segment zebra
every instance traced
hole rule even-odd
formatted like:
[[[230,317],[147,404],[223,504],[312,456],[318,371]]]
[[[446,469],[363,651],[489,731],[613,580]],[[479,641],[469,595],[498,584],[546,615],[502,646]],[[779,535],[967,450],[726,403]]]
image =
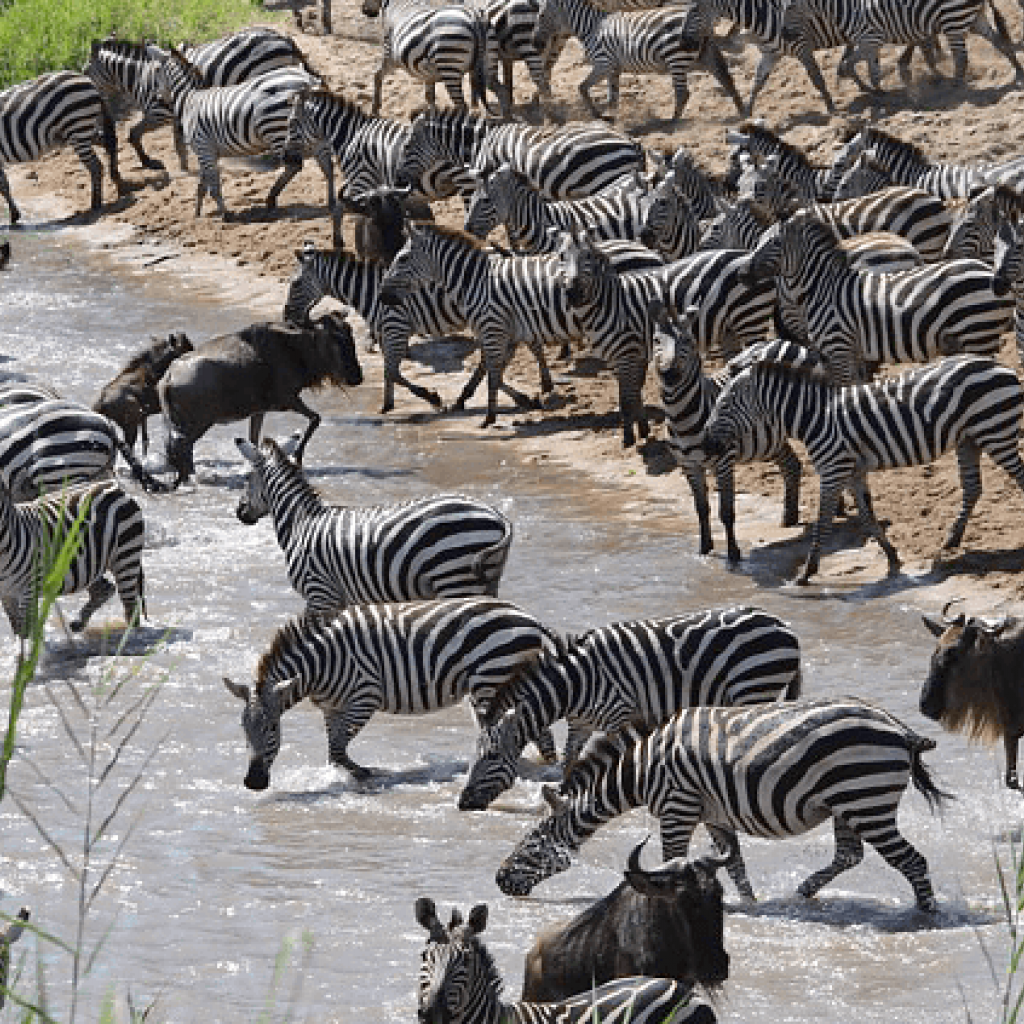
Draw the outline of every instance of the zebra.
[[[651,190],[643,194],[639,200],[640,214],[640,228],[639,239],[641,243],[658,252],[671,262],[692,254],[697,250],[701,239],[701,224],[696,215],[693,202],[681,185],[674,169]]]
[[[535,403],[503,382],[503,370],[519,342],[525,340],[540,365],[542,390],[546,395],[554,388],[544,355],[544,342],[566,343],[583,335],[557,275],[557,256],[494,256],[476,239],[462,232],[436,225],[410,223],[409,240],[387,270],[378,298],[385,305],[402,303],[411,288],[427,281],[439,284],[446,293],[457,298],[482,350],[481,362],[453,406],[462,410],[485,375],[487,382],[487,411],[482,427],[488,427],[496,421],[497,391],[502,388],[523,408],[537,407]],[[634,247],[625,248],[626,259],[635,260]],[[599,358],[607,358],[602,349],[594,348]],[[614,257],[602,253],[611,264]],[[658,265],[661,258],[650,257]]]
[[[687,315],[675,316],[662,305],[649,313],[654,324],[653,358],[667,430],[667,442],[690,487],[699,524],[699,554],[708,555],[713,548],[706,480],[707,469],[714,471],[719,498],[719,517],[726,532],[728,560],[735,564],[742,559],[735,533],[734,462],[769,460],[775,462],[781,473],[784,486],[782,527],[794,527],[798,524],[801,465],[784,432],[769,425],[743,437],[743,448],[731,449],[716,461],[707,459],[702,446],[704,429],[718,396],[735,370],[728,366],[713,376],[703,373],[701,358],[692,336]]]
[[[532,254],[555,251],[562,232],[587,229],[592,237],[605,240],[622,239],[640,240],[642,192],[629,189],[620,189],[581,199],[548,200],[525,177],[506,162],[489,175],[477,175],[476,187],[467,209],[464,230],[482,240],[499,225],[504,225],[511,247],[523,253]]]
[[[943,253],[943,259],[972,258],[992,262],[996,236],[1003,222],[1009,221],[1018,222],[1024,214],[1024,195],[1015,188],[1005,185],[991,185],[975,190],[957,216],[950,230]]]
[[[110,37],[92,42],[89,59],[82,72],[90,77],[111,109],[120,104],[141,111],[143,118],[129,131],[129,139],[144,169],[165,170],[163,162],[150,156],[141,144],[143,135],[167,124],[173,124],[175,146],[182,171],[187,170],[187,151],[172,110],[164,99],[159,77],[159,62],[152,57],[145,45]],[[299,66],[313,74],[305,57],[293,39],[269,27],[254,27],[193,47],[183,47],[182,54],[201,71],[207,84],[211,86],[233,85],[282,67]]]
[[[435,902],[422,896],[415,901],[415,919],[429,934],[422,954],[418,978],[418,1019],[424,1024],[564,1024],[584,1024],[601,1021],[616,1021],[631,1024],[715,1024],[717,1017],[709,1005],[694,995],[690,984],[670,979],[637,976],[615,980],[556,1003],[506,1002],[501,997],[503,981],[493,957],[478,936],[485,930],[488,914],[486,903],[472,907],[465,925],[459,910],[453,910],[447,929],[438,918]],[[712,859],[707,866],[715,871],[718,862]]]
[[[611,734],[631,724],[645,729],[659,725],[680,709],[701,705],[736,706],[798,698],[802,689],[799,639],[785,621],[754,607],[727,607],[655,619],[616,622],[567,639],[562,651],[544,654],[505,689],[500,690],[485,711],[476,755],[459,801],[460,809],[481,810],[514,783],[519,756],[526,744],[564,717],[570,721],[570,743],[566,749],[566,762],[571,766],[580,745],[572,739],[591,728]]]
[[[503,72],[503,83],[508,95],[509,105],[513,105],[513,62],[524,61],[536,89],[536,97],[544,116],[550,118],[553,100],[551,88],[551,72],[565,45],[568,35],[551,38],[543,50],[538,49],[533,40],[540,5],[538,0],[489,0],[487,7],[488,17],[497,40],[499,58]]]
[[[10,381],[0,385],[0,408],[20,404],[33,404],[43,401],[64,400],[64,396],[56,389],[49,385],[30,381]]]
[[[836,185],[833,195],[833,202],[837,202],[866,196],[894,186],[893,175],[876,159],[874,150],[866,150],[857,154],[845,170]]]
[[[468,167],[485,174],[507,162],[548,198],[565,199],[592,195],[645,167],[645,153],[639,143],[603,124],[581,124],[545,129],[517,123],[507,124],[487,120],[457,110],[423,112],[415,118],[396,173],[398,185],[413,186],[438,165]]]
[[[64,70],[45,74],[20,83],[0,92],[0,193],[6,202],[12,227],[21,220],[21,212],[13,198],[4,165],[34,161],[69,143],[90,175],[91,187],[90,211],[96,214],[102,207],[102,165],[93,148],[95,137],[99,135],[108,158],[110,176],[120,198],[127,188],[118,168],[117,138],[114,123],[99,92],[91,79],[82,74]]]
[[[1015,372],[986,357],[956,355],[878,383],[838,387],[830,381],[815,352],[781,341],[778,352],[766,354],[731,379],[721,393],[706,426],[703,447],[708,458],[719,458],[746,442],[751,430],[779,429],[803,444],[819,477],[819,511],[807,560],[796,582],[805,585],[818,570],[821,548],[828,540],[837,499],[846,485],[854,488],[862,522],[886,554],[890,576],[899,573],[900,559],[865,499],[867,472],[930,463],[952,449],[957,451],[963,505],[942,546],[942,554],[958,547],[981,493],[980,454],[985,451],[1024,491],[1024,467],[1018,449],[1024,394]]]
[[[781,319],[795,339],[805,338],[820,351],[837,384],[851,384],[863,378],[866,367],[876,363],[922,362],[958,351],[990,356],[999,350],[1002,334],[1011,328],[1012,301],[993,292],[991,268],[976,260],[947,261],[896,274],[865,273],[853,270],[832,229],[808,213],[800,212],[765,237],[753,253],[747,271],[751,281],[776,276]]]
[[[305,615],[329,617],[348,605],[481,595],[496,596],[513,538],[513,525],[503,513],[484,502],[456,494],[443,494],[388,506],[349,508],[329,505],[308,482],[302,470],[274,440],[265,439],[260,449],[243,439],[236,439],[237,447],[251,468],[235,513],[241,522],[250,526],[270,514],[278,542],[284,553],[290,583],[306,602]]]
[[[146,471],[123,439],[110,419],[76,402],[58,398],[47,398],[40,389],[35,401],[4,402],[0,397],[0,474],[14,501],[26,501],[69,483],[80,483],[100,477],[112,475],[116,457],[119,452],[128,464],[134,478],[148,491],[166,491],[166,486]]]
[[[679,147],[671,157],[667,164],[655,154],[656,159],[664,165],[666,177],[670,174],[675,185],[690,202],[694,215],[699,221],[715,217],[719,213],[717,199],[730,190],[727,183],[702,167],[684,147]]]
[[[76,632],[83,631],[94,613],[117,591],[122,603],[126,622],[134,626],[146,614],[143,571],[141,558],[145,532],[142,512],[137,501],[110,479],[73,486],[28,502],[15,503],[8,487],[0,482],[0,600],[15,635],[25,641],[41,623],[37,622],[37,602],[45,573],[50,572],[61,545],[74,535],[76,544],[64,571],[59,594],[66,595],[87,589],[89,598],[69,627]],[[104,575],[109,571],[114,576],[114,584]]]
[[[673,122],[680,118],[689,98],[687,75],[698,65],[708,69],[733,101],[739,114],[743,116],[744,108],[723,55],[698,5],[692,8],[669,7],[646,11],[607,12],[588,0],[541,0],[533,42],[542,51],[551,39],[568,32],[579,40],[592,70],[577,88],[592,116],[600,116],[589,89],[601,80],[608,80],[608,116],[614,116],[619,107],[619,81],[622,71],[666,73],[671,77],[674,96]]]
[[[1012,292],[1014,303],[1014,330],[1018,358],[1024,366],[1024,230],[1019,222],[1003,222],[999,229],[995,242],[993,264],[993,288],[997,295],[1008,295]]]
[[[374,771],[358,764],[348,754],[348,746],[377,710],[392,714],[423,714],[453,706],[468,696],[473,708],[488,703],[495,689],[519,673],[545,649],[559,646],[560,638],[532,616],[512,603],[489,597],[478,596],[451,599],[348,606],[331,620],[313,617],[294,620],[281,627],[259,663],[254,688],[225,679],[228,692],[245,703],[242,722],[249,752],[249,764],[244,783],[248,789],[263,790],[269,786],[271,767],[280,749],[280,716],[307,696],[323,712],[331,764],[342,767],[357,780],[367,779]]]
[[[471,4],[452,3],[436,6],[426,0],[362,0],[361,10],[366,17],[381,17],[383,32],[382,54],[374,78],[373,115],[380,114],[383,81],[393,68],[402,67],[412,76],[424,82],[426,104],[433,108],[436,103],[436,81],[443,83],[455,108],[466,109],[462,84],[463,75],[470,73],[472,101],[481,103],[491,112],[486,95],[488,88],[498,96],[502,117],[511,117],[510,95],[498,79],[498,43],[485,9]]]
[[[222,156],[271,155],[284,161],[284,168],[268,194],[266,207],[273,210],[282,191],[301,168],[301,156],[285,150],[292,97],[298,91],[320,83],[302,68],[283,68],[235,85],[209,88],[201,72],[173,47],[166,53],[150,43],[149,51],[159,61],[161,89],[180,123],[184,142],[194,149],[200,167],[194,216],[200,217],[204,198],[207,192],[213,197],[221,217],[227,220],[229,215],[222,193],[218,163]],[[323,145],[313,154],[326,180],[328,206],[333,215],[335,204],[333,168],[329,146]]]
[[[526,895],[540,881],[570,867],[570,855],[604,823],[636,807],[646,806],[659,820],[664,858],[686,857],[695,826],[703,822],[720,850],[730,850],[726,870],[746,902],[755,899],[736,836],[738,831],[764,838],[785,838],[806,833],[831,818],[836,840],[833,863],[806,878],[797,889],[799,896],[810,899],[835,878],[861,861],[865,841],[910,882],[919,910],[932,914],[937,908],[925,858],[899,832],[896,817],[900,799],[911,782],[935,811],[951,797],[936,786],[921,757],[936,744],[917,734],[889,713],[855,698],[774,703],[747,708],[698,707],[682,711],[642,738],[628,729],[616,739],[598,740],[577,763],[563,786],[563,798],[548,786],[543,791],[552,811],[501,863],[495,880],[506,895]]]

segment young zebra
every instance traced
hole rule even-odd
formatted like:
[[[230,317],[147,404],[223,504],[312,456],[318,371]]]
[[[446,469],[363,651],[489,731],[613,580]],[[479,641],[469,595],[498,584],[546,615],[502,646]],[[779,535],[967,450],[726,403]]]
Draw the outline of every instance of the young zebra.
[[[782,527],[792,527],[798,524],[801,465],[784,432],[767,425],[744,436],[742,448],[732,449],[717,459],[709,459],[703,448],[704,430],[718,396],[736,369],[729,367],[712,376],[704,375],[701,358],[690,329],[691,310],[678,318],[659,303],[649,313],[654,324],[653,343],[654,360],[662,406],[665,412],[668,444],[690,487],[699,525],[699,553],[707,556],[713,549],[706,475],[709,469],[714,472],[719,498],[719,518],[726,532],[728,560],[735,563],[741,560],[741,551],[735,535],[734,463],[768,460],[776,463],[782,476],[784,488]]]
[[[853,487],[862,521],[886,553],[890,576],[899,572],[900,560],[865,498],[867,473],[883,469],[928,464],[952,449],[956,450],[963,496],[961,511],[949,531],[942,550],[950,550],[960,545],[969,518],[981,494],[980,455],[985,451],[1024,491],[1024,467],[1018,449],[1024,394],[1015,372],[984,357],[956,356],[875,384],[837,387],[830,382],[815,352],[782,341],[725,385],[706,427],[703,447],[709,458],[719,458],[747,443],[751,430],[779,429],[804,445],[820,480],[819,515],[813,529],[808,557],[797,583],[805,584],[818,570],[822,546],[828,541],[837,500],[844,487]]]
[[[0,474],[14,501],[25,501],[66,485],[111,475],[118,451],[123,456],[136,480],[148,491],[165,491],[166,487],[145,470],[108,418],[78,403],[63,399],[46,398],[41,395],[35,400],[10,403],[0,401]]]
[[[693,202],[682,186],[675,171],[670,171],[663,180],[652,189],[640,197],[640,242],[658,252],[670,261],[680,260],[696,251],[701,239],[701,224],[696,215]]]
[[[166,124],[173,124],[175,146],[182,171],[187,169],[187,151],[172,110],[164,99],[159,77],[159,65],[144,45],[111,38],[92,41],[90,57],[83,69],[84,74],[91,78],[111,109],[122,106],[141,111],[143,118],[129,131],[129,140],[144,168],[163,171],[164,163],[148,155],[142,145],[142,136]],[[209,86],[233,85],[282,67],[299,65],[312,74],[303,54],[293,39],[268,26],[247,29],[195,47],[184,47],[182,52],[202,73]]]
[[[836,839],[833,863],[809,876],[797,889],[800,896],[810,899],[835,878],[861,861],[865,841],[911,883],[919,910],[932,914],[937,909],[925,859],[900,833],[896,818],[900,799],[911,781],[934,810],[949,797],[935,786],[920,756],[936,746],[884,711],[854,698],[787,702],[740,709],[700,707],[680,712],[643,738],[626,729],[616,740],[597,740],[578,762],[563,786],[564,800],[547,786],[544,793],[554,812],[526,836],[502,863],[495,880],[506,895],[526,896],[538,882],[570,867],[570,855],[604,823],[636,807],[646,806],[659,820],[664,858],[686,857],[695,827],[702,821],[719,848],[732,850],[726,869],[744,900],[755,900],[735,832],[767,838],[785,838],[806,833],[831,818]]]
[[[526,177],[531,184],[549,199],[581,198],[599,193],[602,189],[645,169],[645,155],[641,144],[603,124],[580,124],[544,129],[518,123],[509,124],[481,119],[458,110],[421,113],[414,121],[396,173],[397,184],[416,187],[417,182],[440,166],[468,167],[486,175],[506,162]]]
[[[785,621],[753,607],[731,607],[657,619],[626,621],[599,627],[566,641],[565,650],[545,655],[499,693],[483,714],[484,727],[478,737],[477,754],[459,801],[460,809],[481,810],[515,782],[518,760],[526,744],[545,734],[561,717],[570,720],[570,740],[566,748],[566,765],[571,765],[591,728],[611,734],[630,724],[645,728],[656,726],[681,709],[703,705],[740,706],[800,697],[801,676],[799,640]]]
[[[555,38],[570,33],[579,40],[592,70],[577,88],[592,115],[601,116],[590,93],[591,87],[605,79],[608,84],[608,112],[612,117],[618,110],[621,72],[652,72],[671,76],[674,96],[673,122],[680,118],[689,98],[688,73],[698,66],[709,70],[732,100],[739,114],[744,114],[744,107],[724,58],[700,8],[668,7],[650,11],[608,11],[587,0],[541,0],[533,42],[541,51]]]
[[[854,269],[831,228],[802,211],[780,226],[778,231],[765,236],[753,254],[747,271],[751,281],[776,277],[781,318],[795,338],[806,338],[821,354],[837,384],[851,384],[863,379],[866,366],[879,363],[920,362],[959,352],[994,354],[1000,347],[1001,335],[1011,328],[1012,302],[993,291],[991,269],[977,260],[947,261],[895,274],[865,273]]]
[[[374,79],[373,115],[380,114],[383,80],[395,67],[402,67],[412,76],[424,82],[425,99],[428,106],[434,107],[436,102],[436,82],[443,83],[454,106],[462,110],[466,107],[461,78],[466,74],[470,75],[472,101],[483,105],[490,111],[486,95],[488,88],[498,96],[502,118],[511,117],[511,96],[498,80],[498,51],[497,40],[484,9],[462,4],[433,5],[425,0],[363,0],[361,10],[366,17],[381,17],[383,32],[382,54]]]
[[[714,1024],[717,1018],[709,1005],[693,995],[690,984],[669,979],[638,976],[612,981],[556,1003],[506,1002],[501,999],[503,980],[491,954],[478,937],[487,923],[487,906],[481,903],[472,909],[465,925],[458,910],[453,910],[447,929],[438,918],[434,901],[423,896],[414,903],[417,922],[429,933],[418,973],[418,1020],[424,1024],[598,1024],[605,1021],[626,1024]]]
[[[348,756],[348,746],[377,710],[393,714],[423,714],[454,706],[468,696],[473,708],[488,703],[497,688],[518,674],[545,649],[558,647],[560,639],[532,616],[509,602],[481,596],[467,598],[349,606],[331,620],[309,617],[282,626],[259,664],[254,689],[224,679],[230,693],[245,703],[242,721],[250,758],[244,783],[248,789],[265,790],[270,784],[270,769],[280,749],[280,716],[307,696],[323,712],[331,764],[343,767],[358,780],[373,773]]]
[[[70,144],[90,175],[91,185],[91,212],[100,211],[102,204],[102,165],[93,148],[96,135],[100,137],[109,161],[109,173],[120,198],[126,187],[118,168],[117,141],[114,123],[97,88],[87,76],[69,71],[57,71],[20,83],[0,92],[0,192],[7,204],[12,226],[20,221],[21,213],[14,201],[4,165],[34,161],[65,145]]]
[[[467,208],[464,230],[483,240],[499,225],[504,226],[510,246],[526,255],[555,251],[563,231],[573,232],[586,229],[594,239],[638,240],[641,232],[641,204],[643,193],[633,189],[619,189],[580,199],[548,200],[521,174],[505,163],[488,175],[476,175],[476,186]]]
[[[35,625],[36,599],[43,574],[60,545],[80,521],[78,529],[79,545],[67,569],[59,592],[66,595],[88,589],[89,599],[70,625],[73,631],[83,631],[91,617],[116,591],[121,599],[127,624],[134,625],[146,614],[141,557],[144,539],[144,522],[139,504],[113,481],[107,480],[71,487],[32,501],[15,504],[7,487],[0,483],[0,601],[16,636],[28,640]],[[114,575],[114,584],[103,574],[109,571]]]
[[[319,85],[319,81],[300,68],[282,68],[233,86],[208,87],[202,73],[174,48],[167,53],[151,45],[148,49],[160,63],[160,80],[164,98],[171,106],[180,125],[184,142],[195,151],[199,165],[195,215],[200,216],[204,198],[207,192],[213,197],[222,218],[229,219],[221,188],[219,162],[222,156],[270,155],[285,161],[285,166],[268,194],[266,207],[273,210],[282,191],[301,168],[301,155],[285,151],[292,97],[298,91]],[[333,215],[335,200],[332,159],[329,146],[324,145],[313,154],[326,180],[328,205]]]
[[[285,555],[289,581],[306,602],[306,616],[330,617],[347,605],[480,595],[496,596],[512,542],[513,526],[506,516],[486,503],[459,495],[439,495],[388,506],[350,508],[328,505],[306,479],[301,468],[272,440],[264,440],[260,449],[240,438],[235,443],[252,468],[237,507],[237,518],[249,526],[270,514],[277,540]]]
[[[1024,195],[1015,188],[1005,185],[991,185],[974,192],[955,218],[943,252],[943,259],[972,258],[991,262],[994,253],[996,236],[1003,222],[1019,222],[1024,215]]]

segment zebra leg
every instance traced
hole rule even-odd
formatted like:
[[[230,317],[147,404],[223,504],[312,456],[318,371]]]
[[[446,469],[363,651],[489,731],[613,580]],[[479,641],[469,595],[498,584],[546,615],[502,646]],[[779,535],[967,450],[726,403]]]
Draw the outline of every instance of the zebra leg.
[[[688,87],[686,68],[673,70],[671,76],[674,98],[674,108],[671,121],[679,120],[688,102],[690,94]]]
[[[852,486],[860,524],[867,529],[882,548],[886,556],[888,564],[888,574],[892,576],[899,575],[901,563],[895,547],[888,539],[874,513],[873,507],[867,487],[865,474],[858,472],[853,479]]]
[[[699,62],[709,71],[733,102],[739,116],[744,116],[745,112],[744,104],[736,86],[723,53],[717,42],[710,38],[705,43],[700,53]]]
[[[961,87],[966,84],[966,74],[968,59],[965,36],[962,32],[947,33],[950,50],[954,59],[954,81],[956,85]]]
[[[1014,46],[1010,38],[1001,14],[993,6],[993,12],[998,21],[995,29],[990,25],[984,13],[984,9],[980,9],[972,29],[983,37],[1008,60],[1015,72],[1015,76],[1018,83],[1024,76],[1024,70],[1021,66],[1014,51]]]
[[[141,547],[120,553],[116,563],[112,566],[117,592],[121,601],[126,623],[132,627],[136,627],[147,614],[144,586],[144,575],[141,560]]]
[[[635,361],[628,356],[616,365],[620,412],[623,430],[623,447],[634,447],[637,431],[643,439],[649,437],[649,425],[645,415],[642,394],[646,365],[641,358],[639,367]]]
[[[147,133],[161,126],[158,122],[149,120],[148,114],[129,131],[129,141],[136,153],[141,165],[144,169],[162,171],[167,168],[161,160],[151,157],[144,149],[142,143],[142,136]]]
[[[303,165],[289,164],[284,167],[281,173],[271,188],[266,200],[266,206],[268,210],[276,208],[278,199],[283,190],[298,173]],[[328,203],[333,224],[333,208],[330,208],[333,198],[333,176],[329,169],[326,173],[329,185]]]
[[[937,906],[930,879],[927,861],[900,833],[896,824],[894,808],[891,816],[885,821],[872,828],[867,825],[856,826],[861,838],[872,845],[887,863],[901,873],[908,881],[914,892],[918,909],[926,913],[935,913]]]
[[[442,399],[437,392],[412,383],[403,376],[400,370],[401,364],[408,354],[409,330],[404,325],[400,328],[392,324],[385,323],[382,334],[381,345],[384,357],[384,400],[380,411],[383,415],[394,409],[394,399],[395,385],[400,384],[417,397],[427,402],[437,410],[443,409]]]
[[[973,440],[964,440],[956,449],[959,473],[962,492],[962,504],[961,511],[948,533],[942,549],[944,551],[958,547],[961,542],[969,519],[982,493],[980,466],[980,450]]]
[[[608,73],[595,67],[591,71],[589,75],[579,84],[578,91],[585,104],[589,110],[594,116],[599,118],[603,116],[597,107],[591,95],[590,91],[591,87],[606,78]],[[609,101],[611,96],[611,85],[609,81]]]
[[[95,612],[113,596],[117,589],[114,583],[104,576],[101,576],[88,587],[89,598],[75,619],[71,621],[70,627],[73,632],[82,632]]]
[[[382,102],[382,87],[384,78],[386,73],[390,67],[390,62],[383,60],[374,75],[373,98],[371,109],[371,115],[375,117],[379,116]]]
[[[824,886],[832,881],[840,874],[854,867],[862,861],[864,852],[862,840],[849,826],[838,817],[833,816],[833,823],[835,842],[835,854],[831,864],[808,877],[798,888],[798,895],[804,898],[813,898]]]
[[[751,903],[756,902],[756,896],[750,882],[735,831],[726,827],[705,823],[709,833],[717,849],[723,853],[730,853],[730,859],[725,866],[729,876],[743,900]]]
[[[2,195],[8,206],[11,226],[15,226],[21,218],[21,214],[19,209],[13,199],[8,178],[2,166],[0,166],[0,195]]]
[[[101,143],[108,157],[109,173],[118,197],[124,196],[127,191],[127,185],[120,173],[118,158],[118,142],[115,123],[108,111],[104,108],[101,121]]]
[[[746,116],[752,116],[756,99],[766,84],[772,70],[782,55],[779,51],[766,49],[762,51],[761,57],[756,68],[752,85],[746,108]],[[831,97],[829,97],[829,108],[831,113]]]
[[[376,708],[373,704],[350,704],[341,709],[336,709],[324,712],[330,764],[342,767],[358,780],[363,780],[373,775],[375,770],[357,764],[348,756],[347,749],[349,744],[370,719]]]
[[[188,171],[188,150],[180,124],[175,117],[173,124],[173,140],[181,171]]]
[[[22,640],[26,640],[30,638],[32,630],[34,617],[33,610],[31,603],[26,596],[17,598],[4,597],[1,602],[14,634]]]
[[[851,468],[844,472],[836,471],[827,479],[823,476],[820,481],[819,500],[819,514],[811,534],[811,545],[804,568],[795,580],[797,585],[806,585],[812,576],[817,573],[820,563],[821,548],[830,535],[835,509],[843,489],[852,473]]]
[[[713,539],[710,526],[710,507],[708,498],[704,466],[700,463],[681,467],[690,487],[699,528],[699,554],[703,556],[709,554],[713,549]],[[716,466],[720,503],[720,517],[724,524],[725,518],[724,506],[725,500],[722,484],[722,471]],[[732,473],[731,463],[728,469],[728,476]]]
[[[799,519],[799,503],[802,466],[792,447],[786,441],[774,460],[782,475],[784,487],[783,513],[781,523],[782,527],[794,527],[798,525]]]
[[[742,560],[742,554],[735,533],[734,461],[731,455],[727,455],[716,464],[715,469],[717,486],[719,494],[719,517],[726,534],[728,562],[735,564]],[[709,537],[709,552],[711,546]]]
[[[85,144],[77,143],[73,146],[76,153],[89,174],[91,183],[91,192],[90,209],[94,212],[100,210],[102,206],[102,164],[92,148],[91,144],[87,142]]]
[[[464,93],[461,73],[450,69],[445,69],[440,72],[442,82],[454,107],[462,110],[466,109],[466,102]],[[430,106],[436,105],[431,101]]]

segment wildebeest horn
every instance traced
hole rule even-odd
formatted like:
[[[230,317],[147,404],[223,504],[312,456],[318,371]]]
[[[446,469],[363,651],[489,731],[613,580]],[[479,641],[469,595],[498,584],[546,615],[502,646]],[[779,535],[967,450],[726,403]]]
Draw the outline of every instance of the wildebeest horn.
[[[627,862],[627,871],[637,873],[645,873],[640,863],[642,850],[652,836],[649,833],[643,840],[634,847],[629,856]]]
[[[943,607],[941,614],[943,621],[948,625],[963,625],[966,616],[962,613],[954,619],[949,617],[947,613],[950,606],[964,600],[961,596],[948,600]]]

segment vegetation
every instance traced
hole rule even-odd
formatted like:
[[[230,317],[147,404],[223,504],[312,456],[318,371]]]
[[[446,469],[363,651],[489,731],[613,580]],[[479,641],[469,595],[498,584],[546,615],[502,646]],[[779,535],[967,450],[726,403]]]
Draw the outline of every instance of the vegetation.
[[[269,18],[257,0],[176,0],[171,4],[158,0],[0,0],[0,89],[55,69],[80,69],[87,58],[92,41],[114,32],[121,38],[132,40],[148,39],[161,44],[203,41],[242,27],[257,18]]]

